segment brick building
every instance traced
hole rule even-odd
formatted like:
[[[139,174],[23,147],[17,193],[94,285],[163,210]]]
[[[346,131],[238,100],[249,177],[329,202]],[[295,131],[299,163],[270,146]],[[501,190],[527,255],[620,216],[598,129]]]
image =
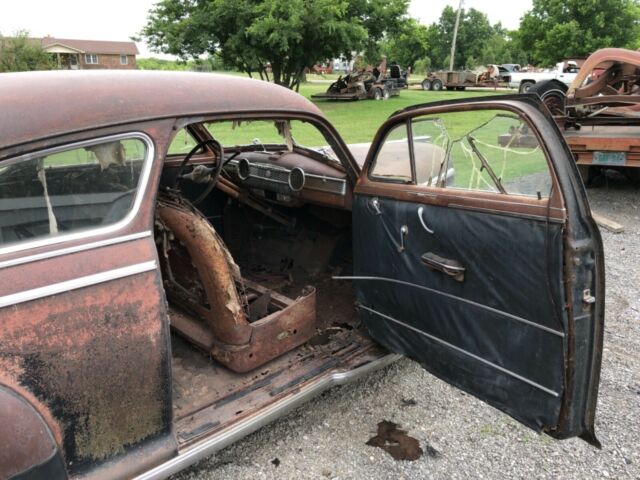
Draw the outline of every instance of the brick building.
[[[41,41],[42,49],[56,56],[58,68],[65,69],[136,69],[136,56],[139,52],[135,43],[131,41],[124,42],[68,39],[61,39],[48,36],[37,40]]]

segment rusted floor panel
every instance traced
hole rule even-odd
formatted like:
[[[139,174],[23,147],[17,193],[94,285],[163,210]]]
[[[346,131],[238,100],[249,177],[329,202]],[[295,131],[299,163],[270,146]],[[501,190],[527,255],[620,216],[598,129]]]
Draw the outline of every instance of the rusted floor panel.
[[[178,336],[172,334],[173,362],[173,398],[176,432],[180,446],[185,446],[254,412],[262,406],[286,395],[314,377],[339,369],[349,369],[362,363],[378,358],[386,353],[374,344],[365,332],[358,329],[358,319],[349,287],[327,279],[318,283],[318,305],[317,309],[319,332],[311,341],[251,372],[244,374],[235,373],[221,365],[205,353]]]

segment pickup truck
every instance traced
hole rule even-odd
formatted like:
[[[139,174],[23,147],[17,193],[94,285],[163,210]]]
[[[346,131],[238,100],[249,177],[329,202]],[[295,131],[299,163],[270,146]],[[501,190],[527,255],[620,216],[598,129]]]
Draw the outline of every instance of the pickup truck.
[[[568,85],[573,81],[579,71],[579,67],[574,60],[558,62],[551,71],[537,72],[512,72],[508,86],[512,88],[517,88],[520,93],[526,93],[530,87],[537,83],[542,81],[556,79]]]

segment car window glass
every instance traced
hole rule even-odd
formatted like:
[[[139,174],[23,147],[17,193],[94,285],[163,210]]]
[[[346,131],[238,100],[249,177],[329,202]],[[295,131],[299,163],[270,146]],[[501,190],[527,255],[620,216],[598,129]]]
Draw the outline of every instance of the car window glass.
[[[258,150],[264,149],[269,150],[286,149],[290,150],[297,147],[318,151],[333,157],[328,147],[328,141],[318,128],[307,122],[296,120],[238,120],[207,123],[206,126],[213,137],[221,143],[225,149],[232,149],[236,147],[249,147]]]
[[[431,120],[431,131],[437,125],[441,132],[432,134],[434,144],[431,150],[436,166],[439,159],[445,156],[444,179],[438,186],[476,191],[481,191],[542,197],[549,197],[551,188],[551,179],[546,157],[536,136],[525,121],[516,114],[510,112],[493,110],[470,110],[470,111],[439,114],[437,118],[431,117],[420,117],[413,120],[414,135],[420,139],[419,129],[425,130]],[[434,167],[433,162],[420,162],[419,148],[416,148],[416,174],[419,182],[433,177]],[[447,142],[438,141],[438,135],[447,138]]]
[[[446,153],[450,145],[450,139],[447,130],[439,118],[413,119],[412,126],[413,151],[416,168],[417,185],[434,186],[439,184],[447,176],[446,165]]]
[[[168,155],[185,155],[191,151],[195,147],[197,143],[193,136],[185,129],[181,129],[183,130],[178,131],[176,135],[171,142],[167,152]]]
[[[406,124],[402,123],[392,128],[386,136],[377,154],[369,176],[374,180],[400,183],[412,183],[411,162],[407,129]]]
[[[11,161],[0,170],[0,245],[5,245],[90,229],[115,223],[124,218],[132,207],[147,149],[146,144],[138,138],[133,138],[93,144],[56,153]]]

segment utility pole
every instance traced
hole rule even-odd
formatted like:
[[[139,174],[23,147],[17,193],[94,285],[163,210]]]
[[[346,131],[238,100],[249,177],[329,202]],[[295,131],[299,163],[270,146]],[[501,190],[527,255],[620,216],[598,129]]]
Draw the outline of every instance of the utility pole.
[[[450,61],[449,70],[452,71],[454,67],[454,60],[456,44],[457,36],[459,25],[460,18],[463,2],[463,0],[460,0],[459,5],[457,12],[455,24],[454,29],[453,38],[450,56]]]

